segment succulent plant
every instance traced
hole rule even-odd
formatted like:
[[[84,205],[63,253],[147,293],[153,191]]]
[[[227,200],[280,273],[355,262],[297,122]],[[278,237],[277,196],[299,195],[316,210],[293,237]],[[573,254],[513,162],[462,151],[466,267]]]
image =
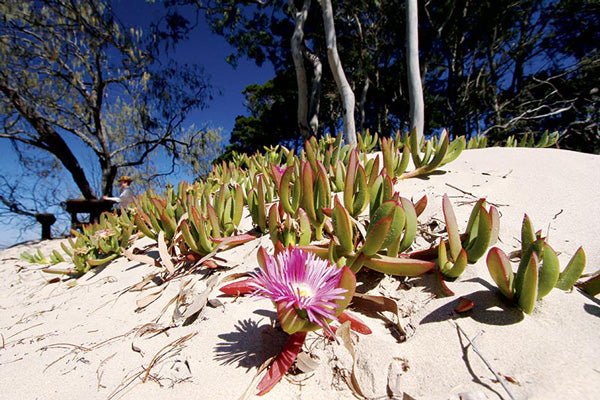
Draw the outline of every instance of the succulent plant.
[[[127,212],[123,211],[119,217],[113,213],[103,213],[98,223],[83,226],[82,232],[72,231],[74,238],[68,238],[69,247],[62,243],[61,246],[63,250],[72,260],[75,268],[72,270],[44,270],[47,272],[77,275],[88,272],[91,268],[105,265],[119,256],[124,248],[128,246],[130,238],[135,228],[133,223]]]
[[[467,263],[474,263],[481,258],[489,247],[497,242],[500,226],[499,227],[500,220],[498,210],[493,205],[486,211],[486,203],[485,199],[479,199],[474,206],[469,218],[464,236],[459,234],[457,221],[451,204],[447,195],[443,195],[443,212],[448,236],[449,254],[446,249],[445,243],[442,239],[438,248],[438,265],[443,275],[452,278],[460,276],[466,267]]]
[[[234,282],[219,288],[224,294],[236,296],[246,294],[250,294],[272,300],[281,329],[290,335],[280,354],[274,358],[267,372],[257,385],[258,395],[263,395],[272,389],[282,378],[291,366],[299,353],[309,331],[323,329],[327,336],[333,337],[335,327],[331,325],[337,320],[341,322],[350,321],[350,328],[366,334],[371,333],[370,329],[360,321],[345,311],[355,293],[356,281],[354,273],[347,267],[339,268],[298,248],[290,247],[284,249],[274,257],[268,254],[261,246],[258,253],[259,270],[252,273],[251,277],[240,282]]]
[[[418,142],[416,132],[411,132],[409,139],[410,150],[415,170],[401,174],[399,178],[404,179],[430,174],[438,168],[455,160],[466,147],[466,142],[463,136],[453,140],[450,144],[448,132],[444,129],[438,139],[425,140],[424,144]],[[424,153],[421,154],[422,148]]]
[[[40,264],[49,265],[47,264],[53,265],[65,261],[65,260],[62,254],[56,250],[52,250],[48,257],[45,256],[39,248],[37,251],[32,253],[28,252],[24,252],[19,255],[21,259],[28,262],[32,264]]]
[[[472,136],[471,136],[467,143],[466,148],[469,149],[477,149],[484,148],[488,147],[488,140],[487,136],[479,135],[474,135]]]
[[[331,207],[331,190],[329,180],[325,168],[321,162],[317,161],[317,166],[315,171],[307,160],[301,163],[302,172],[300,176],[302,188],[300,195],[300,206],[306,213],[314,229],[315,240],[321,240],[323,237],[323,228],[327,217],[324,213],[322,209]]]
[[[241,221],[244,203],[244,195],[241,186],[237,184],[229,185],[222,184],[212,200],[212,204],[207,202],[207,209],[210,217],[217,220],[219,225],[219,236],[230,236],[237,233],[237,229]]]
[[[192,257],[193,260],[206,256],[217,249],[226,239],[227,241],[227,247],[232,247],[246,242],[255,238],[254,236],[246,234],[236,235],[236,230],[225,236],[222,227],[223,224],[218,217],[214,208],[208,204],[206,213],[202,212],[200,207],[191,209],[189,213],[184,214],[178,225],[178,230],[182,235],[170,246],[172,250],[176,244],[180,254],[186,256],[191,255],[195,255],[198,257]]]
[[[167,257],[176,261],[194,261],[206,256],[216,250],[218,246],[229,247],[254,239],[252,235],[238,235],[238,227],[241,221],[244,204],[244,193],[241,185],[237,183],[219,183],[217,179],[210,179],[205,182],[197,182],[193,184],[180,183],[176,192],[169,186],[164,196],[160,196],[149,190],[136,201],[137,211],[133,220],[141,233],[159,243],[159,250],[164,242],[165,251],[161,252],[161,258]],[[226,167],[230,174],[236,169]],[[226,179],[231,179],[231,174]]]
[[[257,174],[255,182],[255,186],[250,189],[247,194],[247,201],[248,207],[253,223],[257,228],[259,232],[267,232],[267,206],[265,198],[265,193],[264,174]]]
[[[328,244],[303,246],[303,248],[331,261],[339,265],[346,265],[356,272],[360,270],[363,266],[386,274],[408,276],[415,276],[426,272],[435,266],[433,262],[413,259],[399,253],[409,248],[414,240],[417,228],[416,213],[413,205],[410,201],[395,194],[392,199],[383,203],[377,211],[365,230],[362,223],[351,217],[349,211],[343,206],[338,197],[334,195],[334,207],[326,212],[331,213],[332,223],[331,238]]]
[[[300,203],[302,192],[302,184],[299,172],[299,163],[287,167],[282,174],[278,187],[279,200],[285,212],[295,217],[301,204]]]
[[[359,151],[363,153],[368,153],[372,152],[377,145],[378,141],[378,133],[373,134],[372,135],[368,129],[362,134],[357,131],[357,145]]]
[[[372,172],[368,181],[369,201],[369,210],[370,218],[373,218],[374,214],[382,203],[392,199],[394,191],[392,178],[388,175],[386,170],[382,170],[379,174],[374,177]],[[375,165],[372,167],[374,171],[378,165],[378,158],[376,158]]]
[[[390,176],[395,179],[397,177],[401,176],[406,172],[411,155],[409,146],[403,144],[401,150],[393,139],[382,137],[380,140],[380,144],[383,160],[383,167]]]
[[[358,159],[358,153],[356,149],[353,149],[350,153],[343,193],[343,198],[345,207],[353,218],[357,218],[366,208],[369,203],[369,191],[367,185],[367,178],[365,170],[363,166]]]
[[[169,245],[172,241],[177,228],[178,219],[176,213],[176,209],[180,218],[183,213],[182,209],[173,203],[172,189],[168,189],[166,198],[159,196],[151,190],[146,191],[145,193],[137,198],[135,202],[136,210],[133,221],[138,229],[146,236],[154,240],[157,240],[159,232],[164,232],[165,239]]]
[[[551,147],[556,145],[559,136],[558,132],[554,132],[549,134],[547,130],[538,138],[540,139],[536,141],[534,134],[527,132],[519,140],[514,136],[512,135],[507,138],[505,145],[505,147],[531,147],[542,148]]]
[[[581,247],[577,250],[563,271],[561,273],[557,254],[541,235],[541,232],[535,233],[529,218],[526,214],[523,220],[521,232],[521,259],[516,275],[513,271],[508,257],[503,251],[496,247],[492,248],[487,255],[487,265],[491,276],[504,296],[511,301],[515,301],[524,312],[529,314],[533,311],[536,300],[540,300],[545,296],[555,287],[564,290],[571,290],[585,268],[586,256]]]
[[[296,219],[283,210],[281,203],[275,203],[270,206],[268,217],[269,231],[271,240],[275,245],[278,241],[286,247],[292,245],[309,245],[312,239],[313,232],[309,218],[305,211],[301,208],[298,209]]]
[[[474,206],[464,233],[460,235],[456,217],[448,197],[445,193],[443,197],[442,206],[448,238],[440,238],[437,246],[424,250],[416,251],[407,255],[411,258],[429,261],[435,260],[435,270],[443,295],[450,296],[454,294],[447,286],[443,279],[454,279],[459,277],[465,270],[468,264],[477,262],[485,253],[488,247],[496,243],[499,231],[499,213],[493,205],[487,210],[485,198],[478,200]],[[416,202],[415,210],[418,216],[427,205],[427,198],[425,197]]]

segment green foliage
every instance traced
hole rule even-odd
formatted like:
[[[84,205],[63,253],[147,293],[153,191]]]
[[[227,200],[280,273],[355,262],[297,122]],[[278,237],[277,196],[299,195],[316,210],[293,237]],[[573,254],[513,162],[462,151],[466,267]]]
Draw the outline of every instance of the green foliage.
[[[464,233],[460,233],[456,217],[448,196],[443,195],[442,208],[448,238],[441,238],[437,246],[429,249],[411,253],[410,256],[417,259],[430,260],[436,259],[436,268],[440,273],[437,277],[453,279],[458,278],[465,270],[468,264],[472,264],[478,261],[485,253],[489,246],[494,245],[498,239],[498,235],[500,227],[500,216],[495,206],[487,208],[485,199],[481,199],[476,202],[472,210]],[[445,289],[446,294],[452,294],[450,290]],[[442,287],[446,286],[442,282]]]
[[[84,274],[92,268],[106,265],[111,261],[121,255],[123,249],[127,247],[131,236],[135,229],[133,222],[127,212],[123,211],[119,217],[113,213],[103,213],[98,223],[83,226],[82,232],[72,231],[74,238],[69,238],[69,246],[61,244],[62,249],[71,259],[74,265],[74,270],[60,271],[49,270],[46,272],[65,272],[69,274],[78,275]]]
[[[20,254],[20,258],[23,260],[33,264],[53,265],[65,261],[63,255],[56,250],[52,250],[48,257],[43,254],[39,248],[36,252],[24,252]]]
[[[583,0],[520,1],[516,4],[507,0],[469,3],[452,0],[441,0],[423,5],[419,12],[419,53],[424,72],[423,82],[427,111],[426,132],[446,127],[455,136],[483,133],[491,145],[503,144],[510,135],[520,138],[526,132],[538,138],[546,131],[560,133],[559,147],[594,153],[600,152],[600,138],[596,122],[599,114],[596,78],[599,74],[600,59],[596,44],[599,40],[600,15],[595,1]],[[405,2],[381,2],[354,1],[335,3],[335,22],[339,52],[348,80],[352,82],[357,102],[357,125],[362,132],[369,126],[385,136],[396,130],[407,131],[409,118],[405,59],[406,34],[404,29],[397,29],[405,14]],[[253,3],[225,0],[213,0],[206,5],[206,18],[214,30],[235,47],[232,59],[248,57],[260,65],[268,61],[276,72],[278,85],[265,84],[262,93],[254,85],[255,102],[266,104],[268,110],[285,110],[282,115],[251,112],[248,136],[231,143],[238,147],[252,146],[254,133],[258,144],[271,131],[283,134],[282,139],[289,144],[291,138],[300,138],[295,115],[297,92],[289,40],[294,28],[294,13],[279,3],[266,3],[258,7]],[[342,110],[332,77],[325,72],[320,83],[319,130],[314,134],[336,133]],[[320,61],[325,71],[327,52],[319,3],[312,1],[304,27],[304,44],[309,52]],[[307,79],[315,78],[306,56]],[[269,124],[274,116],[276,128],[269,130]]]
[[[219,160],[231,160],[234,153],[241,153],[252,154],[262,149],[266,146],[273,146],[281,143],[294,144],[300,139],[296,134],[296,115],[292,111],[296,106],[296,89],[291,70],[284,75],[278,75],[263,85],[254,84],[246,87],[243,92],[246,99],[245,103],[250,113],[249,116],[237,116],[234,127],[231,133],[229,145],[225,149],[224,153]]]
[[[222,248],[237,245],[254,237],[238,236],[238,227],[242,219],[244,203],[244,191],[238,183],[221,183],[213,177],[204,182],[200,181],[191,185],[184,182],[180,183],[177,190],[169,186],[164,196],[158,195],[150,190],[136,199],[136,212],[134,218],[135,224],[141,233],[166,247],[169,255],[177,260],[185,261],[187,256],[192,260],[201,258],[216,250],[218,246]],[[223,177],[231,179],[231,175]],[[228,244],[222,244],[226,239]]]
[[[539,138],[536,142],[534,135],[530,133],[526,133],[518,140],[512,135],[508,137],[504,145],[507,147],[533,147],[540,148],[553,147],[557,144],[559,136],[558,132],[554,132],[550,134],[546,130]]]
[[[555,287],[564,290],[570,290],[579,278],[584,270],[586,261],[585,253],[581,247],[575,253],[563,271],[561,273],[557,254],[541,235],[541,231],[535,232],[528,216],[524,215],[521,232],[521,249],[520,254],[521,258],[516,275],[513,271],[508,257],[503,251],[496,247],[492,248],[487,255],[487,264],[490,274],[503,295],[508,299],[516,302],[525,313],[530,314],[534,309],[536,300],[540,300],[545,296]]]
[[[143,178],[150,178],[171,161],[173,166],[182,166],[200,174],[209,166],[220,141],[218,132],[201,130],[184,124],[188,113],[204,105],[210,96],[210,88],[201,69],[194,65],[178,65],[171,61],[158,63],[155,54],[156,37],[144,34],[141,29],[122,25],[109,0],[28,0],[24,1],[9,0],[0,2],[0,70],[0,117],[1,125],[0,138],[11,143],[32,174],[52,187],[50,180],[67,179],[59,182],[62,190],[59,194],[48,189],[35,194],[44,206],[66,200],[60,197],[70,192],[68,183],[73,183],[84,198],[93,199],[104,195],[111,196],[117,176],[134,166],[142,167],[135,171]],[[30,195],[24,189],[12,194],[16,204]],[[101,167],[94,172],[81,166],[90,163]],[[50,168],[38,160],[51,160]],[[99,188],[92,188],[92,182],[99,182]],[[59,171],[68,175],[54,178]],[[36,185],[40,190],[47,185]]]
[[[99,223],[87,226],[70,241],[70,247],[62,246],[76,266],[66,273],[81,274],[96,266],[104,265],[119,256],[135,230],[157,242],[161,259],[170,276],[175,276],[182,267],[199,264],[208,268],[219,267],[212,257],[217,251],[244,243],[256,237],[239,231],[245,205],[258,232],[269,234],[277,253],[289,246],[298,246],[340,266],[346,266],[354,272],[367,268],[381,273],[399,276],[417,276],[435,269],[439,277],[455,279],[464,272],[468,264],[477,262],[498,239],[500,216],[497,209],[481,199],[474,204],[465,231],[461,233],[449,198],[444,194],[442,202],[447,238],[441,238],[438,245],[429,249],[410,252],[418,232],[418,217],[427,205],[426,196],[414,203],[395,191],[394,182],[399,179],[435,172],[437,168],[455,159],[466,145],[462,138],[451,142],[444,132],[440,137],[426,140],[419,146],[414,135],[389,139],[366,135],[361,138],[362,145],[352,149],[336,137],[309,138],[299,156],[283,146],[267,147],[264,153],[251,156],[234,153],[232,161],[216,164],[205,180],[189,184],[181,182],[176,189],[170,186],[161,196],[150,190],[136,199],[133,215],[123,212],[120,217],[105,213]],[[490,273],[504,296],[515,302],[527,313],[531,313],[535,304],[555,287],[571,290],[585,268],[585,254],[580,248],[562,272],[555,252],[525,216],[521,234],[521,262],[515,274],[505,253],[494,247],[488,252],[487,263]],[[597,276],[579,285],[589,293],[597,293]],[[374,157],[364,152],[373,149],[377,141],[384,152]],[[409,172],[402,159],[410,156],[416,168]],[[23,254],[30,260],[47,261],[39,251],[36,255]],[[334,194],[332,188],[342,189]],[[452,292],[446,287],[446,295]]]

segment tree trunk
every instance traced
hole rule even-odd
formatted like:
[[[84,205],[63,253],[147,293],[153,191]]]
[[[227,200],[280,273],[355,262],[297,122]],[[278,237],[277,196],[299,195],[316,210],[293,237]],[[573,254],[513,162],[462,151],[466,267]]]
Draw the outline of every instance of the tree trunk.
[[[302,51],[304,36],[304,27],[310,6],[311,0],[305,0],[301,10],[297,10],[293,0],[289,0],[289,6],[294,15],[295,23],[294,32],[291,39],[291,48],[297,81],[298,93],[298,102],[297,111],[298,127],[303,138],[307,139],[309,135],[308,114],[308,95],[307,80]]]
[[[320,0],[322,11],[326,40],[328,61],[342,101],[344,128],[348,144],[355,147],[357,142],[354,117],[355,97],[353,92],[350,87],[342,67],[341,61],[338,54],[337,48],[333,14],[331,0]]]
[[[113,196],[113,189],[114,183],[118,170],[115,166],[111,165],[111,163],[101,160],[102,179],[101,183],[102,189],[102,194],[108,196]]]
[[[407,49],[407,61],[408,83],[410,106],[410,112],[411,130],[416,130],[419,143],[424,134],[424,106],[423,93],[419,65],[418,25],[418,5],[417,0],[407,0],[406,23]]]
[[[316,54],[311,53],[308,49],[304,48],[303,54],[309,61],[312,65],[313,70],[313,74],[309,99],[309,103],[308,120],[311,134],[316,135],[318,132],[319,124],[319,120],[318,116],[320,107],[320,96],[322,72],[322,64],[319,58]]]
[[[22,117],[28,121],[40,137],[33,143],[29,143],[35,146],[49,152],[57,158],[71,175],[75,183],[86,200],[96,198],[86,177],[84,172],[77,159],[65,141],[52,126],[48,124],[44,118],[31,106],[13,89],[4,81],[0,81],[0,90],[9,100]]]

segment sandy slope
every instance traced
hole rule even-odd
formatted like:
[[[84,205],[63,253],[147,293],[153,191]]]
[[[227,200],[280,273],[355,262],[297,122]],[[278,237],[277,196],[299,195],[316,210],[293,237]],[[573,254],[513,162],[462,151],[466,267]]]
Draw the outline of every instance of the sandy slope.
[[[136,312],[136,301],[157,290],[152,286],[143,292],[124,292],[156,268],[123,259],[79,279],[73,288],[69,282],[47,283],[53,276],[42,274],[38,268],[17,259],[25,247],[17,247],[0,252],[0,397],[4,399],[153,398],[176,399],[237,399],[245,392],[261,363],[276,352],[285,337],[271,327],[274,314],[270,303],[263,300],[218,298],[223,304],[208,308],[191,325],[172,327],[166,334],[140,335],[150,322],[166,327],[172,323],[173,306],[161,312],[181,289],[182,281],[171,282],[160,297],[141,312]],[[399,300],[403,324],[412,334],[406,342],[399,344],[381,319],[364,317],[374,331],[374,335],[354,337],[357,351],[356,376],[363,394],[369,398],[388,398],[388,370],[399,371],[399,389],[415,398],[438,399],[458,398],[461,393],[470,393],[471,398],[510,398],[458,330],[457,325],[475,340],[475,346],[497,373],[511,378],[507,385],[514,398],[561,399],[600,399],[600,302],[575,291],[569,294],[556,289],[541,302],[530,317],[503,303],[495,293],[483,259],[449,286],[457,293],[456,297],[435,299],[432,295],[434,285],[430,276],[414,279],[403,285],[388,277],[379,282],[370,293],[383,294]],[[418,198],[423,192],[429,196],[429,206],[420,221],[428,221],[433,214],[440,219],[441,196],[447,192],[454,203],[470,202],[455,208],[460,225],[464,227],[474,199],[484,195],[501,210],[501,247],[508,251],[517,248],[521,218],[526,210],[536,227],[549,233],[551,246],[560,252],[563,267],[579,245],[583,245],[588,256],[588,273],[600,268],[600,161],[598,156],[547,149],[490,149],[467,151],[439,175],[399,183],[403,196]],[[354,398],[344,379],[353,362],[343,345],[328,342],[312,333],[305,347],[320,361],[315,371],[288,377],[264,398],[269,399],[339,399]],[[262,238],[225,253],[237,272],[256,268],[255,252],[259,242],[268,245],[268,239]],[[452,311],[459,295],[467,295],[477,303],[474,312],[459,318]],[[187,287],[192,300],[204,291],[206,281],[195,276]],[[58,247],[59,240],[40,244],[44,251]],[[153,365],[144,384],[144,368]],[[169,346],[181,339],[181,346]]]

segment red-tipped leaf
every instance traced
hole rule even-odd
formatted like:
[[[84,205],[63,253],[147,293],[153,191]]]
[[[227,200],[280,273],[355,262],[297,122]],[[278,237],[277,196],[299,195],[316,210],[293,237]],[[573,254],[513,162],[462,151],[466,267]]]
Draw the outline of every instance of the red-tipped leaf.
[[[341,324],[349,320],[350,324],[350,328],[354,331],[362,334],[367,335],[372,333],[371,329],[362,321],[356,316],[347,311],[345,311],[339,315],[338,319]]]
[[[254,281],[252,277],[245,279],[230,283],[223,286],[219,289],[223,294],[230,296],[241,296],[253,293],[257,289],[250,284]]]
[[[290,335],[280,354],[274,359],[269,369],[257,386],[258,391],[257,395],[261,396],[269,392],[282,378],[292,365],[301,349],[307,334],[306,332],[299,332],[294,334]]]

